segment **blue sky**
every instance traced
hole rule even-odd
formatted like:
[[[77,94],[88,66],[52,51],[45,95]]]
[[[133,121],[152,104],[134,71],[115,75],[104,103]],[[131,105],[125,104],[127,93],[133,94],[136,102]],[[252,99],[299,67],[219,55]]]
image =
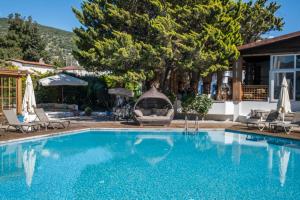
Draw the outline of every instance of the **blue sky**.
[[[62,29],[70,31],[79,24],[71,10],[72,5],[73,7],[80,8],[81,0],[0,0],[0,17],[7,17],[11,13],[17,12],[22,14],[24,16],[32,16],[34,20],[41,24]],[[273,32],[267,35],[272,36],[276,36],[296,31],[300,31],[300,0],[275,0],[283,6],[278,13],[278,16],[284,17],[286,23],[283,32]]]

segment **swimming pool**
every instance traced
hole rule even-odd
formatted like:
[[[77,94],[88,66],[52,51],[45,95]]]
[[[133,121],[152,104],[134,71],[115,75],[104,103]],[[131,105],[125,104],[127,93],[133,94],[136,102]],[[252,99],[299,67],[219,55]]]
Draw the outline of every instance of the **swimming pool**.
[[[81,133],[10,144],[0,146],[0,199],[132,199],[225,199],[300,199],[300,143],[295,141],[220,131],[204,131],[194,135],[185,135],[178,131],[168,131],[104,130],[83,131]]]

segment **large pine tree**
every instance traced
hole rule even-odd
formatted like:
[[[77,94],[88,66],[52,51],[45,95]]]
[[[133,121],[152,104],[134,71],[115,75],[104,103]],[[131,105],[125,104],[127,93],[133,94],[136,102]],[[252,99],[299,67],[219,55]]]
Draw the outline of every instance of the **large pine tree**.
[[[277,11],[282,7],[276,1],[262,0],[257,0],[255,1],[251,0],[246,3],[241,4],[241,10],[243,14],[240,20],[241,30],[240,30],[244,44],[255,41],[262,38],[263,35],[271,31],[281,31],[284,25],[283,18],[276,16]]]
[[[175,70],[183,70],[196,71],[198,74],[212,72],[229,66],[229,61],[237,58],[238,54],[236,45],[240,44],[241,40],[239,32],[238,11],[232,11],[233,1],[212,0],[200,0],[196,1],[184,0],[177,1],[171,0],[166,1],[162,0],[131,0],[127,1],[117,0],[89,0],[83,2],[81,11],[73,9],[82,26],[73,30],[76,34],[76,44],[78,48],[74,54],[81,64],[90,70],[108,70],[118,73],[123,73],[129,70],[154,70],[161,78],[161,87],[165,88],[170,73]]]
[[[190,80],[197,84],[200,77],[210,73],[226,69],[238,58],[239,54],[237,47],[247,38],[243,35],[247,29],[240,26],[246,24],[251,18],[244,19],[243,15],[246,9],[251,9],[258,13],[252,5],[232,0],[108,0],[86,0],[82,3],[81,10],[72,9],[82,26],[74,29],[76,36],[75,42],[78,48],[73,54],[86,69],[96,71],[108,70],[116,74],[123,74],[129,70],[137,72],[142,71],[153,71],[162,89],[167,90],[170,83],[169,79],[174,73],[178,75],[191,74]],[[266,24],[261,33],[265,33],[266,27],[272,30],[272,23]],[[258,9],[270,9],[262,6]],[[272,16],[275,13],[265,11]],[[257,32],[252,34],[257,35]]]

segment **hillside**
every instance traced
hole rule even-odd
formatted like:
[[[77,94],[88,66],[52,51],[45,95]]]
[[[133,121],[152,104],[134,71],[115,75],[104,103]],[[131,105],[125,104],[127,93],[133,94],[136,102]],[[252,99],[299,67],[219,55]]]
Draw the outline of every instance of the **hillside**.
[[[52,57],[62,56],[65,60],[68,54],[71,53],[72,49],[74,48],[74,44],[72,42],[72,38],[74,34],[71,32],[65,31],[60,29],[44,26],[39,24],[38,26],[42,36],[45,40],[47,44],[46,48],[49,52]],[[8,19],[6,18],[0,18],[0,35],[1,35],[5,34],[8,28]]]

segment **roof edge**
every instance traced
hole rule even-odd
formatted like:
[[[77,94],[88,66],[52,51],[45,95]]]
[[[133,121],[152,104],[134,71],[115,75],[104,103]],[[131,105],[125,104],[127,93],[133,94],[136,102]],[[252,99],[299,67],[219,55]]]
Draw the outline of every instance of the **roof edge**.
[[[51,68],[55,67],[54,66],[54,65],[42,63],[38,62],[28,61],[16,59],[11,59],[7,61],[14,62],[18,62],[23,64],[27,64],[39,66]]]
[[[259,41],[257,41],[246,44],[237,47],[239,51],[253,48],[263,46],[277,42],[283,41],[289,39],[295,38],[296,37],[300,37],[300,31],[296,31],[298,32],[294,32],[287,34],[272,38]]]

